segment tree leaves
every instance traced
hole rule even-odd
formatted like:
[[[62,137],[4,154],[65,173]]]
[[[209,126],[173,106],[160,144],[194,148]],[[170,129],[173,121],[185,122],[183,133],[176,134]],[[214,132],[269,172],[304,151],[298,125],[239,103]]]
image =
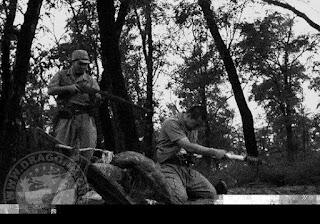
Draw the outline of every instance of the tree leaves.
[[[293,31],[294,19],[288,16],[283,16],[278,13],[273,13],[262,19],[251,23],[245,23],[241,24],[243,40],[238,45],[244,58],[240,61],[244,69],[256,80],[260,82],[253,83],[251,93],[250,100],[254,100],[265,109],[268,121],[277,135],[275,137],[281,140],[280,136],[283,135],[284,130],[288,131],[288,127],[295,127],[295,122],[294,118],[300,114],[298,110],[303,100],[303,92],[301,84],[310,78],[305,74],[306,68],[300,61],[301,56],[306,52],[314,49],[314,44],[311,37],[307,35],[302,35],[296,36]],[[314,87],[316,88],[318,80],[314,80]]]

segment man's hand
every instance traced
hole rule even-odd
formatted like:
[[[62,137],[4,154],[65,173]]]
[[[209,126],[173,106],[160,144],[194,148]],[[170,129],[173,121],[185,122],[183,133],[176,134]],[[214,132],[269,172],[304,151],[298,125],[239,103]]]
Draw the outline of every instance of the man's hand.
[[[79,93],[81,91],[78,86],[77,84],[73,84],[68,86],[66,87],[68,87],[67,90],[72,93]]]
[[[227,152],[226,150],[218,149],[211,148],[215,151],[214,154],[217,159],[220,159],[224,158]]]
[[[77,85],[79,89],[82,93],[94,94],[97,93],[97,90],[83,83],[81,83],[77,84]]]

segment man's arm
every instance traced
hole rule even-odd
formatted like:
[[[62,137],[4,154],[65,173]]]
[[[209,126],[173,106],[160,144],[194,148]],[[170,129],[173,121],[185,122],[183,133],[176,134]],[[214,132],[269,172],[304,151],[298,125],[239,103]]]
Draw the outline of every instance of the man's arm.
[[[182,148],[189,152],[202,155],[210,156],[214,157],[218,159],[222,159],[225,155],[226,151],[221,149],[217,149],[213,148],[205,147],[195,143],[191,143],[187,137],[177,140],[177,144]]]
[[[82,93],[87,93],[92,96],[94,96],[98,99],[101,99],[101,94],[97,92],[101,91],[97,81],[93,78],[92,77],[91,83],[88,83],[84,81],[78,82],[77,86]]]
[[[60,86],[59,84],[60,74],[58,73],[56,74],[55,74],[49,83],[48,88],[48,94],[51,95],[57,95],[67,93],[75,93],[80,92],[80,91],[77,85],[75,84],[70,85],[66,86]]]
[[[100,88],[98,83],[95,78],[94,80],[93,78],[93,88],[99,91],[100,91]],[[101,94],[99,93],[95,93],[95,97],[99,99],[101,99]]]
[[[195,143],[191,143],[190,141],[178,123],[174,120],[166,120],[163,125],[163,128],[165,132],[168,136],[171,141],[174,142],[180,147],[184,149],[189,152],[202,155],[212,156],[217,158],[220,159],[225,155],[226,151],[224,150],[205,147]]]

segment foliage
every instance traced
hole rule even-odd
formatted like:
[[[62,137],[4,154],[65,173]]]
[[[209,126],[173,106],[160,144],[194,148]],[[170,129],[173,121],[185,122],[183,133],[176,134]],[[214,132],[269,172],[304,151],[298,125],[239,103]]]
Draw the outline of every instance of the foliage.
[[[223,163],[222,169],[214,171],[214,175],[211,176],[210,181],[214,183],[221,179],[225,180],[229,188],[234,188],[244,186],[248,186],[254,183],[258,183],[269,186],[304,185],[318,185],[320,181],[320,156],[319,152],[312,151],[307,153],[300,153],[296,161],[292,163],[290,163],[282,158],[285,156],[280,153],[275,153],[269,156],[261,157],[270,165],[261,165],[258,167],[250,166],[246,163],[231,161]]]
[[[319,184],[320,180],[320,174],[319,170],[320,166],[319,159],[319,152],[310,152],[308,153],[300,153],[298,159],[293,163],[287,163],[286,161],[273,159],[269,159],[270,163],[274,165],[270,168],[265,166],[261,171],[261,174],[259,174],[259,177],[262,181],[272,183],[278,185],[301,185],[308,184],[315,185]]]
[[[200,132],[200,142],[208,144],[215,147],[230,148],[233,144],[232,128],[230,125],[234,115],[234,111],[229,109],[227,101],[230,97],[225,89],[225,84],[226,80],[224,74],[224,67],[218,53],[211,36],[205,24],[206,24],[198,4],[192,3],[181,2],[174,8],[175,22],[181,30],[182,36],[175,34],[171,37],[175,42],[177,46],[175,53],[180,57],[182,62],[170,76],[172,81],[168,82],[167,89],[172,89],[174,94],[178,96],[181,108],[186,108],[195,105],[202,105],[207,109],[208,125],[204,130]],[[231,26],[232,12],[238,14],[234,8],[228,11],[228,5],[227,4],[217,9],[217,18],[219,18],[219,26],[224,27]],[[188,38],[183,39],[183,35],[187,35]]]
[[[315,114],[311,119],[311,125],[312,127],[310,131],[311,140],[310,143],[310,148],[315,149],[319,149],[320,147],[320,116],[319,114]]]
[[[320,72],[320,61],[313,61],[313,64],[311,70],[314,74],[314,76],[310,81],[309,89],[315,90],[315,91],[319,92],[320,90],[320,76],[319,78]],[[315,54],[317,54],[319,53],[319,49],[318,48],[316,52],[315,50]],[[317,108],[320,106],[320,103],[318,103]],[[319,38],[320,36],[320,34],[316,36]]]
[[[316,48],[319,40],[319,35],[296,35],[293,31],[296,19],[277,13],[269,14],[251,23],[247,22],[241,23],[241,14],[248,1],[228,1],[223,6],[215,8],[215,16],[229,48],[242,75],[241,82],[247,77],[252,87],[250,100],[255,101],[266,110],[267,126],[255,129],[261,156],[269,157],[276,166],[272,169],[264,168],[259,171],[259,178],[264,181],[277,184],[297,184],[309,182],[317,183],[318,153],[309,151],[320,148],[320,115],[307,113],[302,104],[304,97],[301,84],[310,79],[310,70],[302,63],[304,55],[309,54],[313,56],[317,54]],[[154,80],[171,72],[171,81],[167,83],[167,89],[171,89],[180,100],[180,107],[185,108],[195,104],[206,104],[210,130],[210,145],[221,148],[232,148],[238,153],[244,152],[244,138],[240,127],[234,127],[230,125],[234,117],[234,111],[229,108],[227,102],[231,95],[226,90],[225,72],[214,44],[208,32],[201,10],[196,2],[182,1],[172,3],[153,0],[152,5]],[[88,50],[93,68],[90,72],[100,80],[101,72],[100,38],[96,5],[96,1],[68,0],[51,1],[47,0],[44,4],[44,10],[40,18],[51,17],[54,11],[66,6],[68,12],[64,38],[55,39],[55,46],[49,48],[40,42],[39,36],[34,42],[25,92],[21,102],[24,120],[27,127],[39,127],[46,130],[53,131],[51,122],[54,109],[44,89],[56,70],[70,67],[70,52],[78,47]],[[120,37],[121,63],[127,90],[133,102],[141,106],[146,105],[146,65],[142,53],[141,34],[146,34],[145,4],[147,0],[141,1],[133,1]],[[256,178],[255,170],[248,166],[238,163],[232,163],[226,168],[221,164],[221,173],[228,171],[231,176],[238,179],[238,184],[251,182]],[[292,165],[283,160],[286,135],[284,127],[288,119],[293,129],[294,137],[293,146],[301,151],[301,159]],[[167,117],[177,113],[176,105],[170,102],[164,107],[155,99],[154,105],[160,119],[154,121],[159,124]],[[319,62],[314,60],[312,72],[317,76],[312,78],[310,88],[320,92]],[[17,35],[21,26],[18,22],[14,27],[11,39],[11,71],[14,64]],[[6,15],[5,11],[9,0],[0,5],[0,36],[3,37],[3,27]],[[53,31],[42,23],[37,28],[37,34],[51,35]],[[137,112],[136,117],[142,137],[143,131],[144,115]],[[18,15],[22,16],[27,1],[19,2]],[[236,33],[241,29],[242,41],[235,46]],[[117,11],[121,1],[115,1]],[[205,138],[204,130],[200,135],[201,140]],[[141,24],[140,31],[138,27],[138,18]],[[273,158],[277,153],[280,158]],[[285,110],[289,108],[291,114]]]
[[[283,143],[283,139],[289,138],[289,128],[298,127],[299,109],[303,100],[303,94],[302,83],[310,78],[306,73],[306,66],[300,62],[302,55],[315,49],[316,43],[314,37],[306,35],[295,35],[292,28],[294,24],[294,19],[274,12],[261,20],[257,20],[253,23],[242,23],[242,31],[243,39],[238,45],[239,49],[242,53],[242,60],[243,70],[251,75],[252,85],[252,89],[250,99],[255,101],[265,109],[268,122],[272,127],[275,134],[274,141],[279,146]]]
[[[48,77],[52,77],[47,75],[47,71],[52,68],[53,68],[54,64],[48,58],[46,51],[42,51],[43,46],[39,45],[34,47],[34,49],[30,66],[26,88],[26,93],[23,99],[22,108],[24,120],[27,127],[39,127],[44,130],[52,131],[52,120],[54,109],[49,103],[49,96],[46,94],[45,89],[48,84]]]
[[[153,94],[152,105],[154,109],[158,109],[159,103],[155,98],[155,94],[151,93],[147,86],[154,88],[157,82],[158,77],[162,74],[164,65],[168,63],[166,58],[166,50],[169,46],[161,40],[163,39],[163,34],[157,31],[158,26],[161,27],[166,17],[165,9],[167,8],[167,4],[159,1],[151,1],[152,47],[148,44],[149,37],[147,33],[147,16],[146,1],[131,1],[131,8],[128,14],[121,34],[120,45],[123,74],[125,78],[128,92],[133,102],[138,105],[146,107],[151,104],[151,100],[146,98]],[[139,136],[145,136],[144,140],[148,141],[147,139],[146,128],[150,126],[146,123],[150,123],[150,117],[147,122],[147,117],[142,113],[137,112],[135,115],[138,128]],[[149,53],[150,47],[152,48],[152,58],[149,57]],[[147,66],[151,59],[152,61],[152,68]]]

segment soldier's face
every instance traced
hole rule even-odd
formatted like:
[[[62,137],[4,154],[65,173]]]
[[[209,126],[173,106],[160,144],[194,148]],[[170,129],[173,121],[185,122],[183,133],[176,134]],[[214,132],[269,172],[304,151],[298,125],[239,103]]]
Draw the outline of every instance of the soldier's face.
[[[202,117],[200,117],[196,119],[192,118],[190,114],[186,114],[185,120],[185,124],[186,126],[189,130],[193,130],[200,129],[202,126],[203,128],[204,121],[200,118]]]
[[[75,73],[82,74],[86,72],[88,68],[88,63],[83,63],[82,61],[78,60],[79,61],[74,61],[73,64],[74,69]]]

